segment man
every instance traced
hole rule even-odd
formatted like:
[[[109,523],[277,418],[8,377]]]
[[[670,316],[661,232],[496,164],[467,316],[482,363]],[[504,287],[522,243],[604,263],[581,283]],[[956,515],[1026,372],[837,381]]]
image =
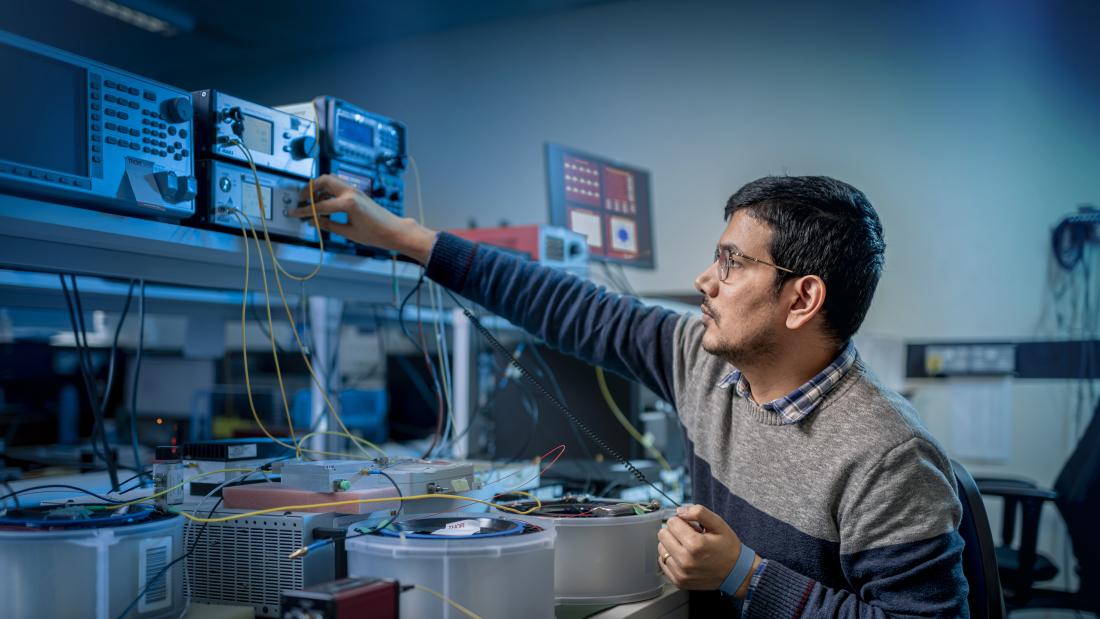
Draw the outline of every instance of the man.
[[[885,248],[880,220],[865,196],[854,187],[827,177],[767,177],[747,184],[730,198],[725,208],[726,224],[712,262],[694,281],[703,298],[701,319],[647,306],[578,279],[394,216],[334,177],[325,176],[316,183],[319,192],[331,196],[316,204],[323,228],[365,244],[399,251],[425,265],[429,277],[512,321],[557,348],[642,382],[676,407],[690,443],[694,505],[681,507],[659,536],[659,561],[666,576],[681,589],[714,592],[692,599],[693,615],[708,603],[707,615],[740,612],[751,617],[843,616],[854,617],[967,617],[967,587],[961,567],[962,542],[956,530],[961,514],[949,461],[906,401],[888,389],[864,366],[850,340],[864,319],[882,270]],[[348,213],[347,225],[327,219],[332,213]],[[294,213],[309,216],[308,206]]]

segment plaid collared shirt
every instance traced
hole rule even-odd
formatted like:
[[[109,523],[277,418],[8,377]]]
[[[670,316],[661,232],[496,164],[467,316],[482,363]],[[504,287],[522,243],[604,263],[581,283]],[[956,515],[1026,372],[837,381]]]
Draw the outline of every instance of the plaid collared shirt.
[[[850,340],[835,360],[819,373],[787,395],[761,405],[763,409],[777,413],[783,418],[782,425],[787,425],[799,423],[812,413],[830,391],[841,381],[858,357],[854,344]],[[740,397],[751,400],[750,385],[739,370],[735,369],[718,383],[718,388],[725,389],[734,384],[737,393]]]

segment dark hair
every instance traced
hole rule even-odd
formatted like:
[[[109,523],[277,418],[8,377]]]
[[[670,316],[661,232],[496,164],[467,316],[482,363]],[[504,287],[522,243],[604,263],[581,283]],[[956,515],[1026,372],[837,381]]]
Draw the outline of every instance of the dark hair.
[[[884,265],[885,245],[882,226],[877,214],[864,194],[852,186],[828,177],[818,176],[788,177],[768,176],[748,183],[730,197],[725,207],[726,221],[738,210],[745,209],[755,218],[768,224],[774,231],[770,249],[772,261],[801,275],[818,275],[825,282],[827,291],[823,312],[827,333],[843,344],[856,332],[866,316]],[[776,291],[793,275],[777,270]]]

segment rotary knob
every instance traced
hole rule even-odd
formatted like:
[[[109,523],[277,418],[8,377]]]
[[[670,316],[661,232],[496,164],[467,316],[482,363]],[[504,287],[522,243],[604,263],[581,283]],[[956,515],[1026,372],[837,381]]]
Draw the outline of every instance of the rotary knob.
[[[161,103],[161,112],[170,123],[181,123],[190,121],[193,115],[193,107],[190,99],[185,97],[178,97],[176,98],[167,99]]]
[[[311,136],[304,136],[293,139],[290,143],[290,153],[293,159],[298,160],[317,157],[318,146],[316,139]]]

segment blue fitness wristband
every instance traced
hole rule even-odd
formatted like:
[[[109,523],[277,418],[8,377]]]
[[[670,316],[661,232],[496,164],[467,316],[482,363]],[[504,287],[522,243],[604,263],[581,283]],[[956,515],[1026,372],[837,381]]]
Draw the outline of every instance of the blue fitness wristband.
[[[719,590],[724,593],[730,596],[734,596],[751,570],[756,556],[756,552],[742,543],[741,552],[735,564],[720,586]]]

